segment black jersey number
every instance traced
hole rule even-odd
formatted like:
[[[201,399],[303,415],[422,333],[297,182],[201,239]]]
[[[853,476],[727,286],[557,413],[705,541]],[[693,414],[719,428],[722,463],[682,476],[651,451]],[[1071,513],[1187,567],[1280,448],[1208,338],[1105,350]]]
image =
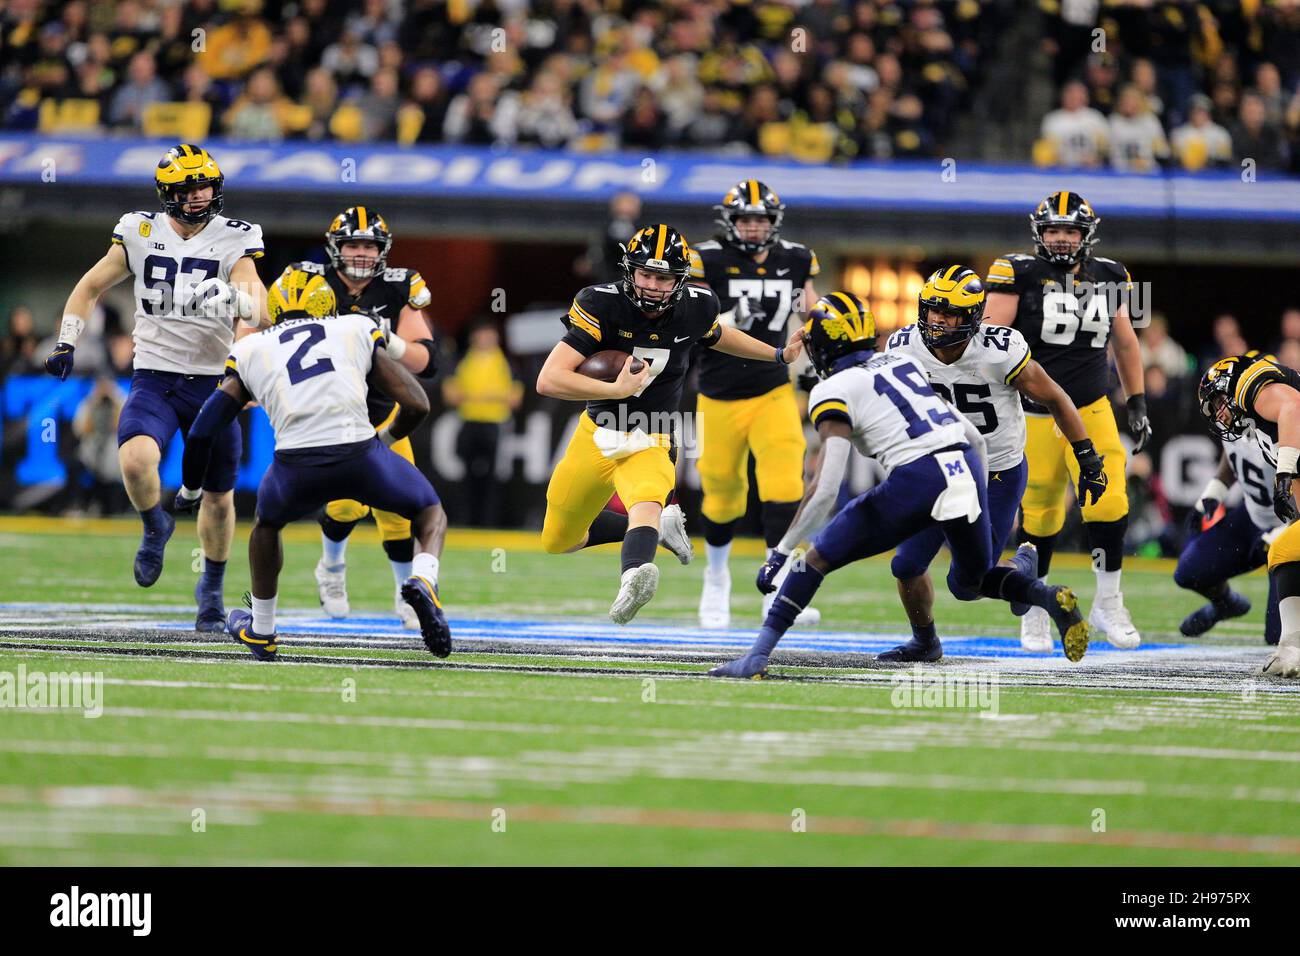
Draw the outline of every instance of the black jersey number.
[[[1080,299],[1073,293],[1062,291],[1044,293],[1041,338],[1044,342],[1055,345],[1076,345],[1076,336],[1082,333],[1091,334],[1092,338],[1078,343],[1093,348],[1105,348],[1111,327],[1111,318],[1107,310],[1105,295],[1091,295],[1088,299],[1082,315],[1080,315]]]
[[[991,386],[987,384],[974,385],[966,383],[957,383],[951,392],[945,384],[931,381],[932,388],[947,401],[970,419],[982,435],[989,435],[997,429],[998,421],[995,407],[990,401],[979,401],[991,398]]]

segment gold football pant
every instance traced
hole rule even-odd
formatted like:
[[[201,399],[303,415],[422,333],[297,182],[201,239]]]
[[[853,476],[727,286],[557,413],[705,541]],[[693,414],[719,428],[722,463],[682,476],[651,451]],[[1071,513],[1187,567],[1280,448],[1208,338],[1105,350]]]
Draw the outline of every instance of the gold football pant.
[[[806,444],[793,386],[785,384],[754,398],[731,400],[713,399],[703,395],[698,396],[697,409],[701,454],[697,464],[703,492],[702,513],[715,524],[725,524],[744,516],[748,497],[748,456],[753,453],[759,497],[763,502],[798,502],[803,496],[803,472]]]
[[[400,541],[411,537],[412,533],[410,521],[395,513],[374,509],[373,514],[383,541]],[[362,519],[373,511],[370,507],[356,500],[341,499],[327,503],[325,510],[328,517],[340,523],[351,523]],[[413,449],[409,437],[395,442],[391,447],[392,451],[414,465]],[[399,407],[395,406],[392,412],[377,428],[381,428],[390,424],[395,418]]]
[[[1028,479],[1022,502],[1023,530],[1034,537],[1049,537],[1058,533],[1064,524],[1067,480],[1076,489],[1079,476],[1078,464],[1070,444],[1050,416],[1027,415],[1026,457],[1028,465]],[[1108,480],[1107,490],[1095,504],[1081,504],[1084,522],[1111,522],[1119,520],[1129,513],[1126,486],[1126,455],[1109,401],[1105,396],[1079,410],[1087,434],[1104,460],[1104,470]]]
[[[1270,545],[1268,553],[1268,567],[1270,571],[1279,565],[1296,562],[1300,562],[1300,521],[1286,527]],[[1279,595],[1279,597],[1298,596],[1296,595]]]
[[[660,443],[616,461],[606,458],[597,447],[593,437],[597,426],[584,411],[560,462],[551,476],[547,491],[547,506],[542,533],[543,548],[549,553],[561,553],[571,550],[583,539],[594,520],[616,492],[627,509],[648,500],[664,505],[675,484],[675,468],[669,453],[670,438],[665,435],[652,436]]]

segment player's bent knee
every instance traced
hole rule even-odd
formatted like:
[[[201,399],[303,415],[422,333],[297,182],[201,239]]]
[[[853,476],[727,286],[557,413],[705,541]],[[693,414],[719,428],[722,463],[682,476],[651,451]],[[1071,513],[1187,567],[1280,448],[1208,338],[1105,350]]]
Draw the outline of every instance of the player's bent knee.
[[[1113,483],[1096,503],[1084,505],[1081,510],[1084,522],[1110,522],[1122,520],[1128,513],[1128,498],[1122,487],[1117,489]]]
[[[541,535],[541,542],[544,551],[549,554],[562,554],[570,551],[582,540],[586,528],[576,528],[573,523],[560,520],[553,520],[548,516],[544,523]]]
[[[982,578],[975,578],[960,572],[955,567],[950,569],[947,578],[947,586],[953,597],[960,601],[966,602],[979,600],[981,596],[979,589]]]
[[[706,494],[702,502],[701,511],[708,520],[717,524],[724,524],[737,520],[745,514],[745,503],[743,499],[731,496],[710,496]]]
[[[900,551],[896,552],[891,562],[891,573],[897,580],[904,581],[923,576],[928,569],[928,565],[923,565],[910,555]]]
[[[336,500],[328,503],[325,509],[326,515],[333,520],[340,523],[350,523],[358,521],[370,514],[370,507],[358,501],[352,500]]]

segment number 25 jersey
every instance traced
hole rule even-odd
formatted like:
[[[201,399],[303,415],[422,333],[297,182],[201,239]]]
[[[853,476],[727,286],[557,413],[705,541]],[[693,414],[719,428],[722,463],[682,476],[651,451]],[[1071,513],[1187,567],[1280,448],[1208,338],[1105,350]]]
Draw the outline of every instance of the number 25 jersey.
[[[249,393],[263,406],[274,429],[277,450],[329,447],[356,443],[376,435],[367,412],[368,378],[377,349],[387,347],[383,334],[368,315],[348,315],[326,318],[306,318],[287,320],[237,341],[226,363],[227,373],[237,375]]]
[[[1013,327],[1022,334],[1040,365],[1060,385],[1078,409],[1091,404],[1109,393],[1109,362],[1107,350],[1116,309],[1128,300],[1132,282],[1125,266],[1107,258],[1086,258],[1076,276],[1033,255],[1011,254],[993,261],[985,286],[990,294],[1002,292],[1020,296]],[[1025,409],[1038,414],[1047,414],[1042,406],[1026,401]]]

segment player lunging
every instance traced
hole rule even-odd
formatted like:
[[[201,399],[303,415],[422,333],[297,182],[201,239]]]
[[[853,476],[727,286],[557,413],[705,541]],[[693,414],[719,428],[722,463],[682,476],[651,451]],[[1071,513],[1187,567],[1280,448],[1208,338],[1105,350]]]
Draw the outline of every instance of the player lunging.
[[[1078,193],[1063,191],[1047,197],[1030,216],[1036,255],[1011,254],[994,261],[987,279],[986,323],[1015,326],[1025,338],[1038,361],[1079,410],[1087,433],[1104,459],[1109,491],[1098,500],[1080,502],[1085,532],[1096,575],[1096,593],[1088,624],[1116,647],[1135,648],[1141,639],[1123,602],[1120,583],[1128,507],[1125,472],[1126,458],[1107,395],[1109,388],[1108,344],[1112,346],[1122,388],[1127,396],[1128,422],[1138,452],[1150,438],[1138,341],[1126,304],[1131,285],[1129,273],[1118,261],[1091,256],[1100,218]],[[1022,506],[1022,539],[1036,545],[1040,578],[1048,574],[1055,540],[1065,521],[1065,482],[1080,479],[1076,459],[1067,452],[1067,440],[1041,405],[1031,402],[1026,404],[1028,479]],[[1049,641],[1047,616],[1032,609],[1022,620],[1022,645],[1033,650]]]
[[[1263,674],[1292,678],[1300,677],[1300,526],[1295,494],[1297,478],[1300,474],[1300,374],[1268,358],[1254,358],[1244,355],[1221,359],[1206,372],[1198,386],[1199,409],[1213,432],[1224,441],[1234,442],[1246,437],[1255,441],[1267,461],[1274,466],[1273,506],[1276,516],[1285,526],[1269,547],[1267,559],[1271,584],[1276,591],[1280,621],[1280,637],[1275,651],[1263,667]]]
[[[894,332],[887,344],[913,358],[926,374],[932,387],[975,425],[985,440],[988,466],[987,491],[993,557],[999,558],[1010,535],[1025,487],[1027,471],[1024,454],[1026,428],[1021,396],[1045,406],[1072,447],[1080,476],[1078,492],[1080,500],[1093,502],[1107,490],[1103,461],[1087,437],[1082,420],[1066,394],[1034,360],[1024,339],[1016,329],[981,324],[986,298],[982,282],[974,271],[955,264],[932,274],[920,292],[917,323]],[[914,641],[880,658],[888,660],[936,660],[941,652],[933,616],[934,589],[927,570],[943,543],[943,531],[936,525],[901,543],[890,565],[912,627]],[[1032,545],[1025,544],[1013,559],[1018,570],[1036,578],[1037,557]],[[1050,653],[1052,645],[1050,632],[1044,644],[1030,649]],[[1087,625],[1082,625],[1076,639],[1086,642]],[[1025,612],[1030,608],[1019,604],[1013,609]]]
[[[372,207],[354,206],[336,216],[325,235],[329,266],[304,261],[289,266],[324,276],[335,295],[341,314],[366,314],[384,331],[389,356],[421,378],[432,378],[436,371],[436,345],[429,337],[431,327],[424,312],[432,297],[422,276],[415,270],[387,266],[387,257],[394,238],[384,218]],[[350,612],[346,586],[346,547],[353,528],[372,510],[357,500],[342,499],[329,502],[320,518],[323,552],[315,571],[321,605],[330,617],[343,618]],[[395,580],[395,610],[404,627],[418,630],[419,624],[410,606],[400,596],[401,585],[411,576],[414,544],[409,520],[379,508],[373,512]],[[369,422],[378,429],[393,421],[398,413],[394,401],[377,389],[368,395]],[[392,446],[392,451],[413,464],[414,458],[410,439],[404,437]]]
[[[337,315],[334,293],[321,275],[290,269],[272,287],[268,309],[274,326],[239,340],[228,359],[225,381],[204,405],[193,426],[183,462],[183,486],[175,501],[178,510],[192,506],[216,436],[222,433],[246,402],[256,400],[263,405],[275,432],[276,454],[258,489],[256,518],[248,546],[252,581],[251,611],[231,610],[227,631],[259,660],[274,660],[278,651],[275,617],[279,574],[282,566],[281,529],[342,495],[400,515],[411,521],[420,545],[411,574],[400,591],[417,615],[426,647],[439,658],[451,653],[451,635],[437,595],[439,564],[447,520],[433,487],[414,465],[388,450],[428,415],[429,400],[416,380],[388,355],[384,334],[367,315]],[[376,431],[367,414],[367,393],[379,389],[400,403],[396,418]]]
[[[119,461],[127,494],[143,523],[142,541],[134,559],[134,577],[139,586],[152,587],[162,572],[165,547],[174,530],[174,518],[161,508],[159,469],[162,451],[177,430],[187,436],[199,410],[218,383],[232,344],[236,317],[255,325],[262,315],[264,292],[253,261],[264,253],[259,226],[223,216],[225,178],[214,159],[200,147],[182,143],[165,152],[153,176],[163,212],[130,212],[118,220],[108,252],[79,280],[66,304],[58,342],[44,364],[49,372],[65,380],[73,367],[75,344],[99,296],[131,274],[135,278],[134,375],[118,424]],[[224,628],[223,578],[234,529],[233,489],[243,445],[239,426],[233,419],[216,438],[207,473],[196,478],[206,495],[197,521],[204,569],[195,589],[198,631],[212,631]]]
[[[877,355],[874,317],[853,294],[838,292],[822,297],[810,311],[804,340],[819,381],[809,397],[810,415],[825,446],[817,474],[780,544],[758,573],[758,590],[769,592],[793,550],[813,532],[818,532],[802,561],[792,564],[750,652],[710,672],[713,677],[762,678],[772,651],[801,608],[806,607],[828,573],[852,562],[888,551],[914,535],[937,525],[953,554],[947,582],[952,595],[963,601],[985,596],[1048,607],[1061,632],[1067,656],[1077,661],[1087,648],[1087,631],[1070,590],[1050,587],[1013,567],[995,567],[987,499],[984,442],[977,429],[933,391],[920,364],[900,348]],[[888,473],[884,481],[845,506],[824,528],[846,473],[851,444],[862,454],[876,458]],[[922,659],[923,648],[914,643],[897,648],[892,659]]]
[[[691,545],[679,506],[663,507],[676,482],[671,453],[676,421],[691,350],[696,342],[749,360],[788,364],[803,350],[799,331],[782,347],[772,346],[718,321],[719,301],[711,290],[687,283],[691,250],[678,231],[662,223],[640,229],[627,243],[620,282],[586,287],[577,294],[566,318],[567,332],[547,358],[535,387],[541,395],[586,403],[586,409],[548,485],[542,541],[547,553],[560,553],[616,541],[622,541],[621,587],[608,615],[617,623],[626,624],[655,593],[660,573],[652,560],[661,541],[685,565],[692,557]],[[605,382],[576,371],[587,358],[607,349],[627,354],[615,381]],[[615,491],[628,511],[625,516],[604,508]],[[634,358],[644,364],[633,372]]]
[[[745,514],[748,497],[748,462],[753,454],[765,543],[771,549],[787,528],[802,496],[805,441],[789,369],[769,362],[746,360],[709,348],[701,356],[697,410],[702,450],[697,464],[703,492],[702,513],[707,559],[699,611],[700,626],[721,629],[730,626],[730,577],[728,561],[736,524]],[[812,280],[820,271],[816,255],[808,247],[779,238],[786,205],[764,183],[749,179],[734,186],[715,209],[722,237],[695,245],[691,278],[705,282],[721,301],[721,321],[775,347],[786,343],[790,320],[817,299]],[[817,611],[808,607],[799,623],[816,623]]]

